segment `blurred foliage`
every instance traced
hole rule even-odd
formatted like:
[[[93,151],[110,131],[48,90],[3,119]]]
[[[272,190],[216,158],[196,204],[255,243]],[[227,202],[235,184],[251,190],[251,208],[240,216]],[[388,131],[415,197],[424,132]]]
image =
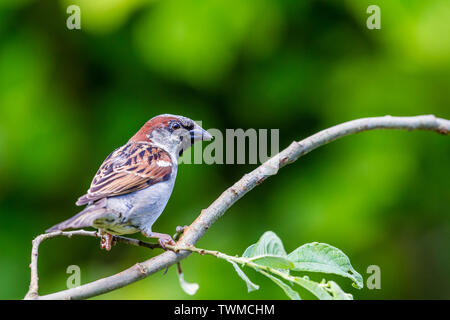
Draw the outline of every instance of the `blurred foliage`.
[[[85,192],[95,171],[109,152],[124,143],[148,118],[161,113],[182,114],[201,121],[206,128],[280,128],[280,148],[330,125],[365,116],[434,114],[450,119],[450,3],[446,0],[386,0],[382,1],[206,0],[59,0],[1,0],[0,7],[0,209],[3,220],[1,225],[0,298],[22,298],[28,289],[31,239],[48,227],[76,213],[75,200]],[[273,229],[290,249],[303,242],[325,242],[344,250],[364,278],[369,264],[381,267],[381,290],[342,288],[357,299],[422,298],[450,298],[450,209],[450,139],[428,132],[391,132],[376,131],[348,137],[319,149],[286,168],[239,201],[202,239],[198,246],[234,254],[240,253],[266,230]],[[66,288],[66,267],[74,263],[81,267],[82,284],[112,274],[158,253],[119,245],[110,252],[101,252],[95,239],[51,239],[40,250],[40,290],[42,294]],[[171,201],[153,229],[172,234],[176,226],[189,224],[206,206],[255,165],[181,165]],[[257,273],[251,278],[266,289],[246,294],[245,286],[229,266],[209,257],[192,256],[182,263],[186,279],[201,284],[195,299],[286,298],[276,285]],[[190,298],[180,288],[175,270],[170,270],[100,297],[115,299],[171,299]],[[367,6],[374,3],[381,7],[382,30],[366,29]],[[82,30],[66,29],[67,5],[80,4]]]

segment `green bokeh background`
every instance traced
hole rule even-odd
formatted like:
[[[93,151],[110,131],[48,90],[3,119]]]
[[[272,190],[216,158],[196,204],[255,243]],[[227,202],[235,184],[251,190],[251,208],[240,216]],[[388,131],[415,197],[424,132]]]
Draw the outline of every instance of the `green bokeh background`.
[[[0,247],[0,299],[21,299],[28,289],[31,240],[47,228],[78,212],[73,202],[85,192],[95,171],[110,151],[123,144],[148,118],[161,113],[181,114],[203,122],[204,128],[280,128],[280,148],[319,130],[344,121],[367,116],[433,114],[450,119],[450,4],[448,0],[325,1],[301,0],[41,0],[1,0],[0,5]],[[273,230],[283,239],[287,252],[308,241],[326,242],[343,250],[366,280],[369,264],[381,267],[381,290],[353,289],[346,278],[338,282],[357,299],[450,299],[450,138],[427,132],[375,131],[347,137],[317,150],[282,170],[234,205],[197,244],[202,247],[239,255],[265,231]],[[286,299],[284,293],[270,281],[249,270],[247,275],[262,288],[251,294],[229,264],[212,258],[193,255],[183,262],[186,280],[199,283],[198,293],[190,298],[180,289],[174,268],[98,298],[103,299]],[[65,289],[68,265],[80,265],[82,283],[109,276],[158,253],[118,244],[111,252],[100,251],[97,240],[89,238],[60,239],[42,244],[39,262],[41,294]],[[181,165],[172,198],[153,230],[172,234],[177,226],[191,223],[198,213],[255,165],[203,165]],[[82,30],[66,29],[66,7],[73,3],[81,7]],[[371,4],[380,5],[382,30],[368,30],[366,8]]]

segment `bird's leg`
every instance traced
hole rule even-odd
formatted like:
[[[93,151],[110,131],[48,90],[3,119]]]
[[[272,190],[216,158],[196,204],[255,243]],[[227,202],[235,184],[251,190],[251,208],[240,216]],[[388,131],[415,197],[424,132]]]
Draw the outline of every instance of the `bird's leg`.
[[[113,235],[109,233],[103,233],[102,231],[101,239],[100,248],[109,251],[111,250],[111,244],[113,239]]]
[[[142,232],[142,233],[145,237],[152,238],[157,238],[160,245],[164,250],[167,250],[165,246],[165,244],[175,245],[175,242],[170,235],[161,233],[152,232],[150,233]]]

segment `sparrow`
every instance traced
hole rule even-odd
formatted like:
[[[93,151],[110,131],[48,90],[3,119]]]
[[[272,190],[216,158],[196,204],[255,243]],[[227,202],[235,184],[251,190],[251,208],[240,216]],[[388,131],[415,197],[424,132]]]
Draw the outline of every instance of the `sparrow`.
[[[164,114],[152,118],[124,145],[113,151],[104,161],[94,177],[87,193],[79,198],[75,205],[81,206],[86,205],[85,209],[69,219],[49,228],[46,232],[69,229],[76,229],[88,227],[97,228],[102,236],[101,245],[102,249],[110,250],[113,235],[122,235],[140,232],[145,236],[151,238],[157,238],[161,246],[174,243],[170,235],[152,231],[152,226],[164,210],[173,190],[178,168],[178,159],[184,151],[196,142],[202,140],[209,141],[213,138],[209,133],[189,118],[176,115]]]

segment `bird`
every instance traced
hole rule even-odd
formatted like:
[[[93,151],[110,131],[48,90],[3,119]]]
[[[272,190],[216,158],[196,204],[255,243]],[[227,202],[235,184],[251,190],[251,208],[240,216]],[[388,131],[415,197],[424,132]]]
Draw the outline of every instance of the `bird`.
[[[99,230],[101,237],[100,247],[109,251],[114,235],[124,235],[140,232],[148,238],[156,238],[163,249],[166,244],[175,244],[170,235],[152,231],[152,226],[162,213],[172,193],[178,169],[178,159],[186,149],[198,141],[211,141],[213,136],[192,120],[183,116],[168,114],[162,114],[149,119],[126,144],[118,148],[108,155],[96,173],[86,194],[79,198],[75,205],[81,206],[86,205],[85,209],[74,216],[46,230],[47,233],[69,229],[78,229],[88,227],[93,227]]]

